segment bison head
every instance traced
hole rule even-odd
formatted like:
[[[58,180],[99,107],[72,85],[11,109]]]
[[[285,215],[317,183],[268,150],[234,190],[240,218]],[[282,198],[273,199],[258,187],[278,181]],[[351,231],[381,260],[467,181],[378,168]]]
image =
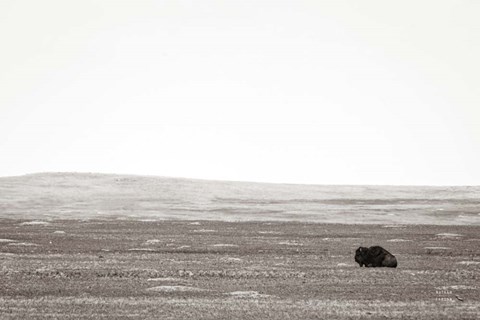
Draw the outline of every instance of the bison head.
[[[355,256],[355,260],[360,266],[361,268],[364,264],[365,266],[367,261],[368,248],[364,247],[359,247],[356,251]]]

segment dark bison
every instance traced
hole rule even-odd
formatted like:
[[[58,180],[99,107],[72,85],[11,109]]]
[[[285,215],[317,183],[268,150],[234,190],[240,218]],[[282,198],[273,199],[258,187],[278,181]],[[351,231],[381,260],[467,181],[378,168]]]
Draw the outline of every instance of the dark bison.
[[[393,255],[383,248],[379,246],[373,246],[369,248],[365,247],[359,247],[356,251],[355,256],[355,260],[360,266],[371,267],[388,267],[397,268],[397,260],[394,255]]]

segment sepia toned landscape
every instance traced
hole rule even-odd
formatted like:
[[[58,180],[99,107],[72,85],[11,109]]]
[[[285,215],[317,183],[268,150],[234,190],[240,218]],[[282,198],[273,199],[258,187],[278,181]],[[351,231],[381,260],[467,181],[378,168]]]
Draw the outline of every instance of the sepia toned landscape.
[[[226,182],[114,175],[57,173],[0,178],[0,318],[8,319],[329,319],[477,319],[480,315],[480,187],[413,187],[284,185],[238,182]],[[398,268],[361,268],[354,261],[355,251],[359,246],[381,245],[397,257]]]

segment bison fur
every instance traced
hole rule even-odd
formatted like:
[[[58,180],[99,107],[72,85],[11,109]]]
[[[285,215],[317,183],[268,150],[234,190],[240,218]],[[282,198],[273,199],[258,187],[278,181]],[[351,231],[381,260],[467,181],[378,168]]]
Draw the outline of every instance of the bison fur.
[[[355,256],[355,260],[360,266],[371,267],[388,267],[397,268],[397,261],[396,257],[389,252],[383,248],[379,246],[373,246],[368,248],[366,247],[359,247],[356,251]]]

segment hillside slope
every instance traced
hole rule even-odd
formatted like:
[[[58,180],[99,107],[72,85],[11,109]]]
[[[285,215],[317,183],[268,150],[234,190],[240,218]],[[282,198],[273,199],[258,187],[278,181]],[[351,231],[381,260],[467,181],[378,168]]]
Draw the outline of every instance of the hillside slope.
[[[44,220],[59,219],[100,219],[111,218],[134,219],[177,219],[200,220],[245,221],[251,220],[300,221],[355,224],[359,223],[400,224],[480,225],[480,187],[427,187],[385,186],[329,186],[255,183],[196,180],[156,177],[79,173],[44,173],[0,178],[0,218],[19,218]]]

